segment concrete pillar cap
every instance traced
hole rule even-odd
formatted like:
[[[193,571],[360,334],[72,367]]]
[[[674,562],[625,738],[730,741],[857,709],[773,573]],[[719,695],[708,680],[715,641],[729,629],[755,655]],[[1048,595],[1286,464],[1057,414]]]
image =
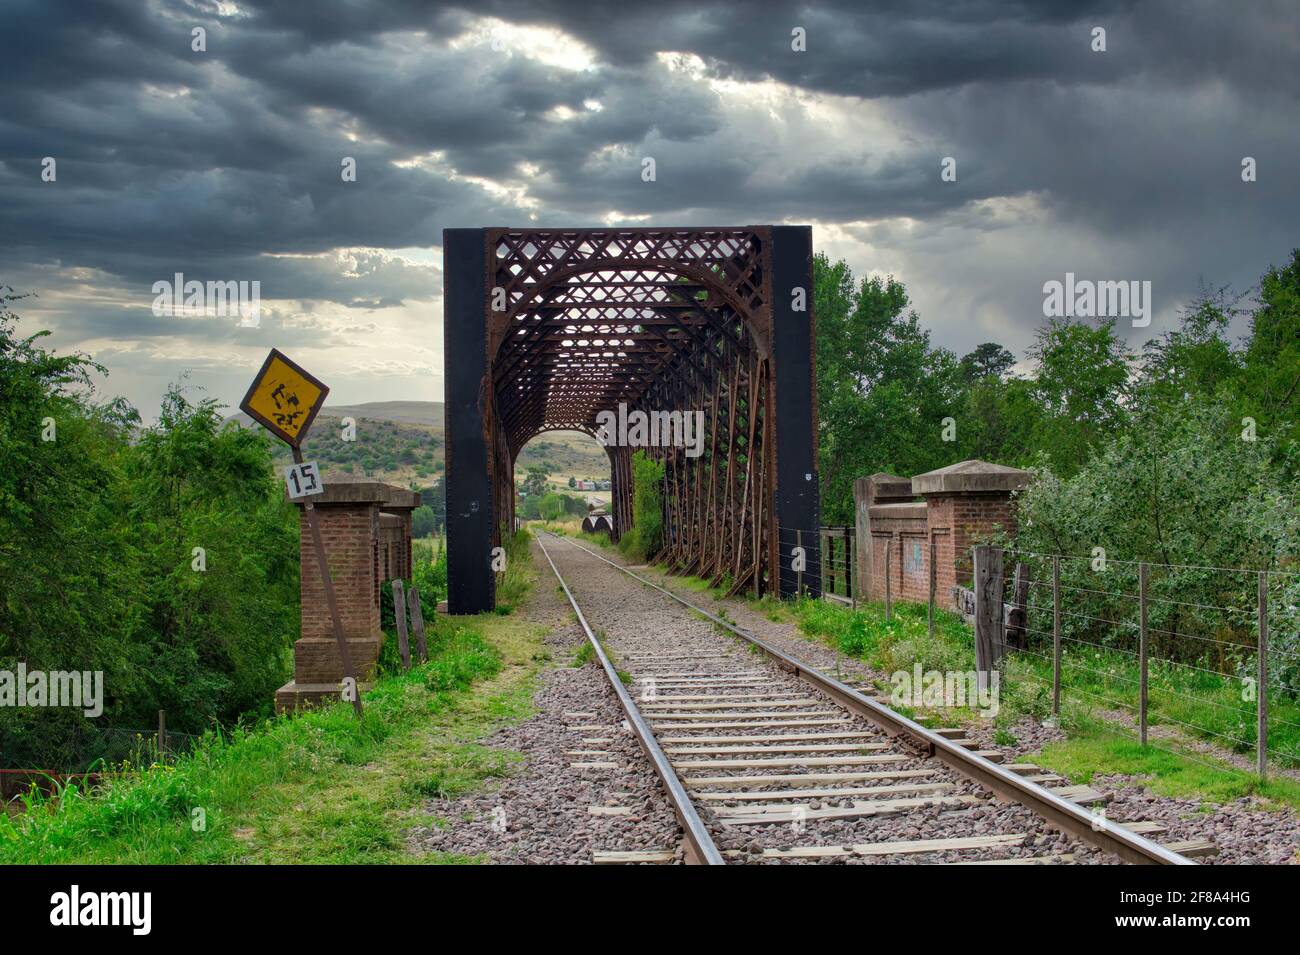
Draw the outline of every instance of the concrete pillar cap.
[[[1032,474],[1024,470],[977,460],[968,460],[913,477],[911,483],[913,493],[921,495],[1001,492],[1007,494],[1027,487],[1032,479]]]
[[[915,496],[908,478],[882,472],[878,472],[859,480],[868,497],[873,503],[886,499],[908,499]]]
[[[313,505],[348,504],[377,504],[386,509],[416,508],[420,505],[421,498],[418,492],[377,481],[373,479],[339,472],[328,472],[323,475],[324,492],[311,498]],[[305,499],[297,499],[294,503],[304,503]]]

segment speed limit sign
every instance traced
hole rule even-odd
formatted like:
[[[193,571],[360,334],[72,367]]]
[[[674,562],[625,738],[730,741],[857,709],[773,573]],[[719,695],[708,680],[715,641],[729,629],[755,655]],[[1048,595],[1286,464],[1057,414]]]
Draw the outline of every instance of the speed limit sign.
[[[322,493],[324,489],[320,481],[318,474],[317,464],[313,461],[296,463],[285,468],[285,475],[288,494],[291,500]]]

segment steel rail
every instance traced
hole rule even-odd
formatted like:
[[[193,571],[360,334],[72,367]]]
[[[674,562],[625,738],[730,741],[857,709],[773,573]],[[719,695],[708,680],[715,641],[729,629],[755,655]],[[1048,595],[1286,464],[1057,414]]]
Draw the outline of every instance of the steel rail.
[[[725,861],[696,810],[685,788],[680,781],[649,726],[635,704],[600,642],[592,630],[573,594],[538,535],[538,544],[556,576],[614,691],[640,744],[661,780],[684,832],[687,844],[687,861],[694,864],[725,865]]]
[[[754,645],[771,657],[781,668],[799,677],[849,709],[882,727],[890,735],[908,737],[950,768],[1008,799],[1021,804],[1073,835],[1134,864],[1197,865],[1193,860],[1093,814],[1079,806],[958,745],[765,642],[756,635],[721,618],[567,537],[561,539],[667,596]]]

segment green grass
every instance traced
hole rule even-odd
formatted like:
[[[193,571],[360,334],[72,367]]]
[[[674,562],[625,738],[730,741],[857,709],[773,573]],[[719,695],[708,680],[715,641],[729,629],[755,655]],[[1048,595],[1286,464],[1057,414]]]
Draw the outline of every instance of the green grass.
[[[365,720],[358,723],[349,705],[338,704],[206,736],[193,752],[164,765],[129,767],[89,792],[72,786],[53,797],[30,796],[25,812],[0,817],[0,863],[287,863],[464,862],[476,860],[450,855],[412,856],[405,847],[407,827],[428,818],[412,812],[429,796],[455,796],[506,774],[519,755],[485,748],[477,740],[499,724],[529,715],[536,672],[548,660],[540,627],[508,616],[484,615],[471,618],[438,617],[429,623],[430,661],[407,672],[383,677],[365,697]],[[514,594],[520,598],[531,582],[531,568],[525,565]]]
[[[787,604],[788,612],[801,631],[826,643],[884,673],[910,671],[918,662],[924,671],[967,671],[974,668],[973,640],[970,631],[955,614],[937,610],[933,637],[929,633],[926,606],[895,603],[889,622],[885,620],[883,604],[863,603],[855,613],[851,608],[817,599],[802,598]]]
[[[919,662],[923,671],[968,671],[975,667],[972,630],[955,614],[937,610],[934,636],[928,634],[926,606],[914,604],[894,604],[892,619],[886,623],[881,603],[860,604],[858,612],[833,603],[805,598],[788,604],[785,611],[804,633],[827,643],[885,673],[908,671]],[[1241,684],[1233,678],[1152,660],[1149,666],[1149,725],[1166,725],[1240,753],[1253,751],[1256,735],[1255,702],[1242,699]],[[1132,655],[1113,650],[1067,647],[1062,653],[1063,695],[1086,704],[1076,710],[1111,709],[1136,713],[1139,669]],[[1041,719],[1050,715],[1051,649],[1039,647],[1007,657],[1001,684],[999,726],[1024,715]],[[1300,704],[1277,693],[1270,698],[1269,758],[1282,767],[1300,766]]]
[[[597,658],[595,648],[589,640],[585,640],[578,648],[575,652],[571,666],[574,668],[580,668],[592,662],[595,662]]]
[[[1167,725],[1237,753],[1253,753],[1257,739],[1256,700],[1243,698],[1241,682],[1231,677],[1152,660],[1148,671],[1148,709],[1150,725]],[[1109,649],[1070,647],[1062,652],[1063,692],[1084,698],[1098,708],[1133,714],[1137,712],[1139,668],[1132,655]],[[1269,698],[1269,757],[1278,766],[1300,767],[1300,702],[1275,692]],[[1036,685],[1045,699],[1052,676],[1051,659],[1018,653],[1008,663],[1006,681],[1025,687],[1024,696]]]
[[[1184,755],[1174,750],[1152,746],[1143,747],[1134,739],[1120,735],[1100,722],[1083,718],[1072,726],[1069,740],[1047,745],[1034,759],[1039,764],[1078,783],[1089,783],[1097,775],[1120,774],[1138,777],[1152,792],[1169,797],[1201,799],[1211,803],[1224,803],[1241,797],[1256,796],[1277,805],[1300,809],[1300,784],[1288,777],[1270,777],[1262,781],[1256,774],[1197,752]]]
[[[528,592],[533,578],[532,562],[530,548],[531,532],[526,528],[522,528],[513,536],[505,540],[506,561],[505,570],[497,575],[496,592],[496,613],[504,615],[510,614]]]

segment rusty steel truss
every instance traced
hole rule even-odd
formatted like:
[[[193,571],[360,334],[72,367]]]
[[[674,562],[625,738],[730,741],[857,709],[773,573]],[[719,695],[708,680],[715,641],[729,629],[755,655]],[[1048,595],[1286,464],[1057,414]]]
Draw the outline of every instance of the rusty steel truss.
[[[526,442],[546,431],[574,430],[598,437],[600,412],[702,412],[702,453],[691,457],[682,446],[650,446],[643,450],[664,466],[664,545],[657,557],[676,571],[705,577],[734,591],[792,593],[791,562],[776,527],[818,527],[810,228],[794,226],[754,226],[737,228],[455,229],[444,232],[449,599],[451,612],[476,612],[493,606],[492,551],[515,521],[514,464]],[[633,521],[632,447],[609,444],[614,534],[621,536]],[[815,593],[819,581],[805,573],[803,580]]]

